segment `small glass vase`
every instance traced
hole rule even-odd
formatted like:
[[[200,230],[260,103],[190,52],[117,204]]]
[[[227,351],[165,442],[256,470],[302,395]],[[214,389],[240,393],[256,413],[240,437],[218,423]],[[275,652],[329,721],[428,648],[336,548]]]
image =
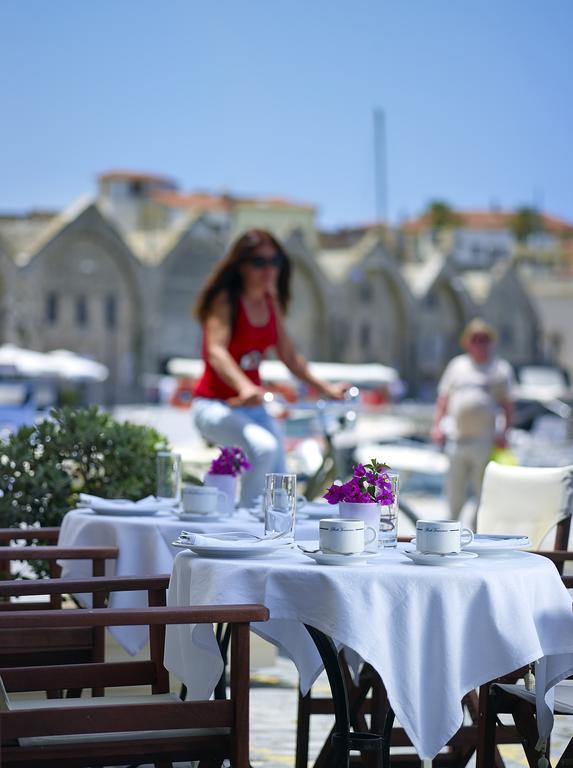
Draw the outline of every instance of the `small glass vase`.
[[[383,548],[396,548],[398,541],[398,508],[399,486],[399,475],[396,473],[389,472],[388,476],[392,484],[392,489],[394,500],[393,504],[381,505],[380,510],[380,542]]]

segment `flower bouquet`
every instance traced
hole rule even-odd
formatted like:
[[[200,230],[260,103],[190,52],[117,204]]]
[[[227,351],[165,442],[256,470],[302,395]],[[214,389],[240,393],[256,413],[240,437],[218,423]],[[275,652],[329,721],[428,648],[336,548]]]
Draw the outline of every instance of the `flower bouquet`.
[[[384,546],[396,546],[397,514],[395,503],[397,499],[397,475],[389,475],[390,467],[382,462],[372,458],[369,463],[355,465],[351,479],[345,483],[332,484],[323,497],[331,504],[338,504],[340,518],[363,520],[366,527],[371,526],[381,531]],[[376,540],[366,547],[367,551],[378,551],[378,541]],[[390,525],[391,536],[385,536],[386,529]]]
[[[354,466],[352,478],[344,484],[333,484],[323,496],[330,504],[351,503],[378,503],[382,505],[389,505],[394,503],[395,499],[391,479],[388,474],[390,467],[386,464],[379,462],[373,458],[367,465],[359,464]]]
[[[231,475],[236,478],[243,470],[251,469],[251,465],[246,456],[242,448],[238,446],[221,447],[219,456],[212,461],[208,474],[215,475]]]
[[[244,471],[250,469],[251,465],[242,449],[238,446],[227,446],[221,448],[219,456],[213,460],[204,480],[205,485],[215,487],[226,494],[227,500],[224,506],[220,511],[230,515],[234,512],[235,505],[237,481],[238,476]]]

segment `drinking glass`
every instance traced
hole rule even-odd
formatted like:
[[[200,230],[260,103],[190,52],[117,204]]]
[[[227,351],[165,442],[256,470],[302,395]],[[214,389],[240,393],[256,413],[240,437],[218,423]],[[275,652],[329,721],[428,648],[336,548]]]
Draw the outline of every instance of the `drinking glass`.
[[[178,505],[181,500],[181,455],[167,451],[158,451],[156,457],[156,494],[158,498],[169,499],[173,499]]]
[[[279,534],[286,537],[294,536],[297,492],[296,491],[296,474],[271,473],[266,475],[265,488],[263,500],[264,522],[264,536]]]
[[[398,502],[399,490],[399,474],[392,472],[388,472],[388,477],[392,484],[392,489],[394,497],[394,502],[389,505],[382,505],[380,508],[380,542],[384,548],[393,548],[397,547]]]

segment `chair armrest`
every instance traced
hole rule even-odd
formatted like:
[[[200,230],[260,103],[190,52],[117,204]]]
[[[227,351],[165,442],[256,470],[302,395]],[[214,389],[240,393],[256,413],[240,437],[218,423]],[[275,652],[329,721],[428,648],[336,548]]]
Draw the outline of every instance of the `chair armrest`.
[[[73,579],[63,578],[26,580],[22,579],[0,582],[0,597],[9,597],[38,595],[95,593],[99,592],[164,590],[168,588],[170,576],[166,575],[148,577],[94,577],[82,579]]]
[[[13,540],[23,540],[28,541],[39,540],[53,542],[57,542],[59,537],[60,531],[60,527],[49,527],[43,528],[32,527],[28,528],[0,528],[0,543],[4,542],[8,543]]]
[[[118,555],[118,548],[109,546],[71,547],[45,546],[7,546],[5,547],[0,547],[0,562],[4,561],[25,560],[45,560],[49,561],[60,560],[96,560],[117,559]]]
[[[220,623],[243,623],[267,621],[269,617],[269,611],[265,606],[258,604],[239,605],[193,606],[189,607],[154,607],[143,609],[115,609],[75,610],[71,609],[40,611],[9,611],[0,613],[0,629],[74,627],[117,626]]]

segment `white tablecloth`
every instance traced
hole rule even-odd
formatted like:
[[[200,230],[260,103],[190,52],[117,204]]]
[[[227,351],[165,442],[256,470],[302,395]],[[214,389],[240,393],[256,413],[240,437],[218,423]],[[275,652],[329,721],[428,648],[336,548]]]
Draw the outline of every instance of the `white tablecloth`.
[[[171,572],[175,556],[179,550],[171,544],[182,530],[208,534],[230,531],[243,531],[262,536],[264,532],[263,523],[255,519],[245,510],[239,510],[232,516],[217,522],[193,522],[181,520],[170,513],[163,512],[150,516],[134,517],[106,515],[98,515],[87,509],[79,509],[68,512],[63,519],[59,541],[59,546],[80,546],[103,545],[118,546],[119,556],[116,562],[110,561],[107,565],[107,576],[142,576],[167,574]],[[147,642],[147,629],[140,627],[114,627],[110,631],[126,651],[135,655]],[[144,607],[147,603],[147,594],[142,592],[112,593],[110,608],[127,608]],[[63,561],[62,577],[67,578],[82,578],[91,576],[91,566],[88,561]],[[313,539],[317,537],[318,522],[300,518],[297,522],[295,532],[297,539]]]
[[[462,725],[461,699],[469,690],[545,656],[545,663],[539,667],[537,685],[540,692],[573,669],[573,615],[570,597],[551,561],[528,553],[515,553],[503,558],[477,558],[457,568],[414,566],[400,551],[383,554],[366,566],[321,567],[294,551],[256,560],[208,560],[184,551],[176,558],[169,593],[169,605],[191,605],[217,603],[262,603],[270,609],[270,622],[252,625],[257,632],[282,648],[293,660],[300,672],[302,692],[307,691],[322,669],[320,658],[302,622],[316,627],[369,662],[383,678],[392,707],[422,758],[433,758]],[[167,667],[186,683],[192,696],[200,698],[210,695],[223,666],[210,626],[168,628],[165,662]],[[541,727],[551,729],[552,715],[545,707]]]

